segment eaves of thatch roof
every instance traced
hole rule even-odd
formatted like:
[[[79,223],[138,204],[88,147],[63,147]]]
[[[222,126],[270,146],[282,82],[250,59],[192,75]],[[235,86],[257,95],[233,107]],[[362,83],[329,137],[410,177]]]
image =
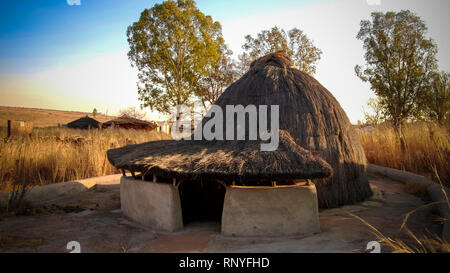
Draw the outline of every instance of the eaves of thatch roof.
[[[324,160],[298,145],[286,131],[280,131],[280,141],[277,151],[260,151],[260,141],[213,141],[175,140],[155,141],[109,150],[107,154],[109,161],[117,168],[147,174],[154,174],[169,177],[175,177],[191,179],[219,179],[230,182],[243,179],[247,181],[264,179],[271,180],[283,180],[308,179],[328,177],[332,174],[332,169]]]

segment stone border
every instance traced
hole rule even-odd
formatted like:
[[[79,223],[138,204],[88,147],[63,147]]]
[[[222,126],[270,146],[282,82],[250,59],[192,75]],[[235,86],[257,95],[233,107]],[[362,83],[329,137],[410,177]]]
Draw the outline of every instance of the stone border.
[[[115,174],[111,175],[96,177],[74,181],[70,181],[58,183],[50,184],[33,188],[28,189],[24,197],[24,201],[28,202],[32,204],[37,204],[45,202],[54,201],[72,194],[83,192],[88,190],[96,185],[110,185],[119,184],[122,174]],[[0,194],[0,207],[6,207],[9,197],[9,193]]]
[[[447,219],[443,224],[442,233],[442,237],[446,242],[450,242],[450,209],[448,205],[445,201],[446,199],[440,184],[423,176],[418,175],[408,172],[395,169],[372,164],[368,164],[367,171],[371,173],[380,175],[385,176],[393,180],[403,183],[410,181],[418,182],[426,186],[427,192],[429,196],[432,200],[432,202],[442,202],[436,206],[441,217]],[[450,190],[444,186],[447,196],[450,196]]]

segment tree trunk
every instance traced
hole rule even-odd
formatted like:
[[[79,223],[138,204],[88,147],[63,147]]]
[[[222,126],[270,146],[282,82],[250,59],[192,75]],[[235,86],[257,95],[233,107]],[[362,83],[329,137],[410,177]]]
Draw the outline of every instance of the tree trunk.
[[[394,126],[394,130],[396,135],[399,140],[401,146],[402,152],[405,152],[406,150],[406,142],[404,138],[403,129],[403,120],[399,119],[394,119],[393,126]]]

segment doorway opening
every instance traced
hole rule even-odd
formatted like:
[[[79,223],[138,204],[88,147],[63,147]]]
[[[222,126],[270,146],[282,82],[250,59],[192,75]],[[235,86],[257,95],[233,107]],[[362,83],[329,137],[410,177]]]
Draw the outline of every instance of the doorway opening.
[[[180,183],[179,190],[182,210],[183,222],[184,225],[194,222],[207,221],[221,222],[222,213],[226,189],[223,185],[214,181],[209,181],[187,180]]]

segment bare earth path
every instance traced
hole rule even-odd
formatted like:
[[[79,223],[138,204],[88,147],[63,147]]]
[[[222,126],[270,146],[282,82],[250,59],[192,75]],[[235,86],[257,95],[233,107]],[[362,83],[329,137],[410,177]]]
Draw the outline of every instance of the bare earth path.
[[[32,215],[5,217],[0,220],[0,252],[70,252],[66,248],[68,241],[76,241],[80,243],[82,252],[364,252],[368,242],[376,239],[368,227],[347,213],[350,212],[361,217],[381,231],[385,235],[402,239],[406,241],[411,240],[404,232],[399,230],[404,214],[426,203],[419,198],[406,193],[403,184],[382,177],[370,176],[370,183],[376,194],[370,200],[356,205],[321,211],[320,215],[321,233],[305,237],[229,237],[220,235],[220,222],[202,222],[186,225],[183,231],[172,233],[154,231],[134,223],[123,216],[120,210],[120,198],[119,185],[99,185],[94,189],[64,199],[52,204],[47,204],[38,211],[24,211]],[[430,207],[420,210],[412,216],[408,222],[408,227],[417,234],[432,232],[439,232],[439,225],[434,221],[436,217]],[[382,247],[382,252],[390,252],[386,247]]]

